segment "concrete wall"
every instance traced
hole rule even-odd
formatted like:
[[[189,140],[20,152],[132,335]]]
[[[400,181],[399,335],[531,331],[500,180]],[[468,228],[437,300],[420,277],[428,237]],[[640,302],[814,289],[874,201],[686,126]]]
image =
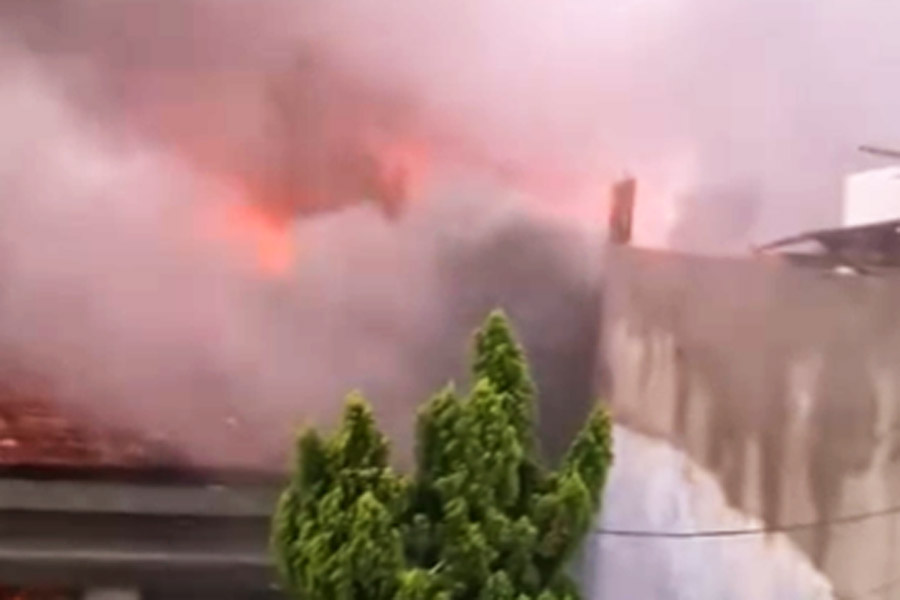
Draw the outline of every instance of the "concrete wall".
[[[607,258],[604,321],[604,371],[614,375],[602,379],[619,422],[674,444],[716,475],[734,506],[761,518],[770,526],[788,526],[890,509],[900,502],[900,276],[853,277],[788,266],[776,261],[693,257],[621,247],[612,249]],[[900,517],[893,513],[832,526],[801,528],[790,535],[831,579],[839,593],[854,597],[897,578],[899,563]],[[879,598],[900,598],[899,582],[879,592]]]

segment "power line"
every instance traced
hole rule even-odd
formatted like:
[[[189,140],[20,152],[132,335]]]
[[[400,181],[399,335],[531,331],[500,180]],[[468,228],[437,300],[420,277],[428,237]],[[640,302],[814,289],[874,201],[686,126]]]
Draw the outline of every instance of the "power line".
[[[719,529],[690,532],[675,532],[605,528],[596,528],[592,531],[592,535],[616,537],[673,539],[734,537],[792,532],[829,526],[843,525],[868,520],[874,518],[889,516],[900,513],[900,506],[895,506],[883,510],[873,511],[829,519],[779,526],[732,529]]]
[[[592,531],[593,535],[601,536],[639,538],[676,539],[705,538],[720,538],[737,537],[799,531],[826,526],[832,526],[850,524],[876,518],[900,514],[900,506],[894,506],[886,509],[861,513],[830,519],[780,526],[751,528],[710,530],[693,532],[674,532],[601,528],[596,528]],[[837,600],[870,600],[882,596],[900,585],[900,577],[883,582],[858,594],[848,595],[835,593],[833,597]]]

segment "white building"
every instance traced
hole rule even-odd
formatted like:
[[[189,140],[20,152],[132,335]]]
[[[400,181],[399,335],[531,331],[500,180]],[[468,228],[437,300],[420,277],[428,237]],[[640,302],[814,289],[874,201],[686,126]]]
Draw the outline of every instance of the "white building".
[[[900,165],[876,169],[855,173],[846,177],[844,183],[841,226],[851,226],[864,225],[889,220],[900,219]]]

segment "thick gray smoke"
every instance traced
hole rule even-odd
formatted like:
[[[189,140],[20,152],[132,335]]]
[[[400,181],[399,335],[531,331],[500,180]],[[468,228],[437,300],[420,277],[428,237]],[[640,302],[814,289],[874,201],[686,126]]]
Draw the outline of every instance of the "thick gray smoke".
[[[737,250],[753,238],[824,222],[837,210],[838,178],[853,162],[856,143],[900,140],[893,112],[900,43],[888,28],[899,9],[887,0],[863,2],[660,0],[610,2],[517,0],[294,2],[97,2],[2,2],[0,61],[0,218],[0,340],[7,365],[24,364],[52,378],[61,398],[113,420],[137,424],[182,447],[227,460],[246,458],[248,448],[272,449],[264,424],[328,418],[343,391],[360,386],[408,420],[408,403],[457,371],[463,334],[482,310],[501,300],[527,325],[532,340],[551,358],[581,334],[590,347],[594,332],[550,319],[590,321],[606,185],[626,168],[641,178],[637,235],[704,250]],[[345,211],[289,224],[290,275],[271,277],[254,269],[241,242],[208,233],[201,217],[237,197],[306,214],[348,206]],[[386,221],[365,201],[379,197],[371,155],[398,140],[426,148],[429,175],[396,224]],[[577,291],[576,311],[552,301],[563,288]],[[525,259],[546,265],[541,271],[511,268]]]

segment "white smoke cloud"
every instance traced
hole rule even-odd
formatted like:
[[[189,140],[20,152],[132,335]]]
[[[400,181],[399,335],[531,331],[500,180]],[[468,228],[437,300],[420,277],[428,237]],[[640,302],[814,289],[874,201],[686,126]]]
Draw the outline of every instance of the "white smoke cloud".
[[[402,342],[428,334],[422,318],[431,312],[422,219],[415,215],[397,227],[375,218],[364,208],[337,218],[299,225],[296,235],[304,269],[293,277],[273,281],[231,258],[226,241],[206,237],[198,227],[200,208],[228,199],[229,189],[154,144],[129,145],[86,123],[39,64],[8,49],[0,66],[0,156],[1,270],[4,284],[0,294],[0,346],[7,370],[17,366],[50,377],[61,401],[111,424],[138,428],[202,460],[232,464],[254,464],[284,450],[284,434],[301,418],[318,422],[332,415],[341,396],[352,387],[399,392],[410,377],[402,360],[409,347]]]
[[[894,82],[900,65],[900,45],[886,24],[896,22],[900,8],[884,0],[855,3],[800,0],[755,2],[694,0],[595,2],[572,0],[557,2],[487,0],[479,2],[438,2],[412,7],[402,1],[334,3],[314,8],[316,37],[361,71],[408,89],[441,115],[440,123],[453,131],[467,133],[495,154],[538,171],[542,167],[567,171],[571,176],[608,178],[622,169],[632,169],[669,203],[680,204],[687,222],[672,243],[712,251],[743,249],[750,238],[834,222],[839,209],[840,177],[863,159],[854,149],[867,139],[900,141],[900,128],[894,114],[900,95]],[[694,165],[690,173],[676,177],[666,174],[673,161]],[[749,215],[743,196],[754,195]],[[684,234],[699,229],[697,241]]]
[[[126,3],[10,2],[0,5],[0,27],[11,36],[0,49],[0,219],[4,284],[0,299],[0,341],[7,355],[53,373],[66,396],[141,423],[182,442],[201,436],[195,447],[224,457],[242,430],[193,425],[230,419],[291,421],[294,414],[327,415],[345,389],[359,385],[378,394],[399,387],[422,389],[421,376],[408,372],[409,356],[420,350],[449,299],[434,289],[436,247],[467,243],[478,230],[491,236],[498,213],[483,211],[503,180],[515,206],[531,203],[539,220],[552,214],[587,230],[601,226],[607,184],[628,168],[640,178],[637,225],[655,239],[704,250],[739,250],[752,239],[827,222],[838,210],[839,176],[858,162],[856,143],[900,140],[896,70],[900,67],[900,43],[889,27],[900,9],[887,0],[813,2],[809,0],[629,0],[625,2],[468,0],[413,4],[397,0],[334,2],[232,2]],[[191,221],[197,207],[231,193],[220,176],[311,178],[344,148],[320,117],[336,106],[337,114],[394,119],[430,142],[438,175],[457,184],[476,173],[493,184],[464,214],[417,205],[395,226],[380,221],[364,206],[296,227],[299,272],[289,281],[264,281],[223,257],[224,248],[199,237]],[[303,100],[313,84],[293,71],[304,56],[336,70],[355,85],[316,88],[323,97]],[[293,134],[273,114],[270,84],[284,80],[289,91],[280,109],[296,117]],[[572,267],[585,282],[598,263],[577,257]],[[369,109],[386,97],[399,115]],[[306,170],[285,157],[296,142]],[[460,207],[458,186],[444,194]]]
[[[594,198],[602,195],[603,185],[626,169],[634,171],[659,198],[644,201],[682,205],[683,219],[701,224],[681,227],[673,243],[710,250],[741,248],[750,239],[828,222],[837,216],[841,174],[866,160],[854,151],[861,142],[900,140],[894,112],[900,45],[885,24],[895,22],[900,10],[888,0],[867,0],[862,4],[801,0],[753,2],[698,0],[564,1],[551,3],[534,0],[438,1],[416,6],[400,0],[327,3],[270,2],[263,6],[195,0],[170,6],[108,2],[85,4],[48,3],[39,8],[18,3],[9,20],[44,55],[79,57],[105,71],[105,95],[151,123],[150,131],[176,127],[210,134],[220,152],[210,160],[244,170],[248,164],[277,164],[266,86],[307,52],[370,86],[369,92],[397,98],[409,109],[406,117],[429,134],[445,154],[518,173],[546,203],[565,203],[590,188]],[[751,216],[733,217],[728,199],[737,185],[756,197]],[[686,174],[671,174],[672,163],[694,165]],[[161,117],[159,105],[178,107]],[[703,229],[697,241],[684,232]],[[733,229],[732,221],[745,222],[744,231]]]

